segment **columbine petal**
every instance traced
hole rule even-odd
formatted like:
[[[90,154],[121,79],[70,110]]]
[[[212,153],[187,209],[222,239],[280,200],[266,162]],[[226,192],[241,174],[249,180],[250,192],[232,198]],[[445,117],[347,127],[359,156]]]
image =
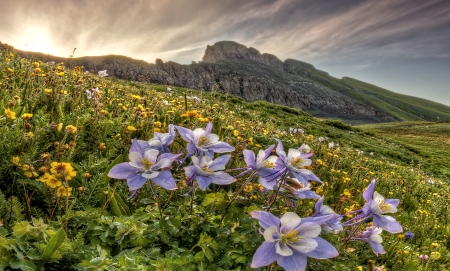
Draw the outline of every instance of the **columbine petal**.
[[[276,253],[282,256],[289,256],[293,254],[293,252],[291,248],[282,242],[276,242],[275,249],[276,249]]]
[[[132,176],[136,175],[136,168],[130,165],[128,162],[124,162],[116,165],[112,168],[111,169],[107,175],[108,177],[118,179],[127,179],[131,177]]]
[[[258,220],[262,228],[266,229],[272,226],[274,226],[279,227],[280,223],[280,219],[269,212],[261,211],[254,211],[250,212],[250,214],[252,217]]]
[[[307,257],[302,254],[294,250],[292,255],[287,257],[280,257],[277,262],[277,263],[287,271],[303,271],[306,269],[307,263]]]
[[[277,260],[280,256],[275,252],[275,245],[276,243],[267,242],[263,242],[263,244],[258,248],[253,257],[251,265],[252,268],[256,268],[269,265],[270,264]]]
[[[373,179],[369,185],[363,193],[363,197],[366,202],[370,202],[372,200],[372,196],[374,192],[375,184],[375,179]]]
[[[168,190],[173,190],[177,189],[177,186],[173,177],[170,171],[161,171],[158,176],[152,179],[152,181],[156,183],[158,185]]]
[[[142,177],[146,178],[147,179],[152,179],[158,176],[160,173],[159,171],[156,171],[152,172],[142,173]]]
[[[280,219],[281,225],[281,229],[282,231],[286,230],[290,230],[295,228],[300,225],[301,219],[296,213],[290,212],[286,212]]]
[[[270,242],[274,242],[278,240],[280,238],[277,226],[272,226],[270,227],[264,231],[264,237],[265,241]]]
[[[180,135],[186,142],[190,142],[194,139],[193,132],[190,130],[186,128],[179,126],[175,126],[178,131]]]
[[[303,253],[307,253],[312,251],[317,248],[318,244],[318,243],[315,239],[309,238],[303,238],[298,242],[294,244],[290,244],[291,247],[299,252]]]
[[[130,152],[129,155],[130,165],[134,166],[135,167],[139,167],[137,168],[143,167],[142,164],[142,158],[143,158],[141,154],[137,152]]]
[[[215,171],[222,170],[224,170],[226,167],[226,165],[231,157],[231,155],[224,155],[217,158],[209,165],[208,169]]]
[[[300,226],[296,227],[295,230],[299,233],[297,234],[303,238],[312,238],[316,237],[320,234],[321,230],[321,229],[320,225],[312,222],[304,222],[306,223],[301,223]]]
[[[142,158],[144,155],[144,150],[140,144],[139,143],[137,139],[133,139],[132,142],[132,144],[129,151],[131,153],[135,152],[139,153]]]
[[[231,152],[235,150],[236,149],[229,144],[221,141],[219,141],[212,144],[208,145],[207,146],[208,149],[217,153],[220,153]]]
[[[143,186],[144,186],[147,180],[147,179],[140,175],[137,175],[132,178],[127,180],[128,188],[129,186],[129,191],[133,191],[139,189]]]
[[[212,177],[212,181],[214,184],[223,185],[227,185],[232,183],[236,181],[236,179],[228,174],[227,173],[219,172],[220,173],[216,173],[211,176]]]
[[[385,254],[386,252],[380,243],[376,242],[368,242],[369,245],[373,251],[376,255],[381,254]]]
[[[393,217],[384,215],[374,215],[373,218],[373,225],[381,228],[391,233],[398,233],[403,232],[402,226],[396,221]]]
[[[306,255],[306,256],[317,259],[327,259],[337,257],[339,254],[335,247],[325,240],[319,237],[314,238],[314,239],[318,244],[318,246],[312,251],[304,254]]]
[[[255,155],[253,151],[244,149],[243,152],[244,160],[248,168],[255,168],[256,165],[255,160]]]
[[[212,182],[212,178],[210,177],[198,175],[197,174],[196,179],[197,183],[202,190],[205,190]]]

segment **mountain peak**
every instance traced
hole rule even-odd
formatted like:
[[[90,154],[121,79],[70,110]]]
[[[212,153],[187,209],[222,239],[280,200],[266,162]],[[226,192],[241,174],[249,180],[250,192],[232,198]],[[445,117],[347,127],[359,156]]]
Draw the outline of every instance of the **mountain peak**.
[[[214,63],[222,60],[231,59],[247,59],[259,62],[265,64],[274,68],[283,69],[283,65],[281,61],[275,56],[271,54],[261,54],[257,49],[243,45],[233,41],[221,41],[216,43],[213,45],[208,45],[205,51],[203,58],[203,62]]]

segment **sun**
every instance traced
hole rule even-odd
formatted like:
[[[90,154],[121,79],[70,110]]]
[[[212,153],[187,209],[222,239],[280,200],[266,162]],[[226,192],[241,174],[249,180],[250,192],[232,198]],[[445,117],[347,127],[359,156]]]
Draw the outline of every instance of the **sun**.
[[[58,55],[59,51],[53,42],[48,30],[46,28],[42,28],[37,26],[27,26],[19,33],[18,40],[15,47],[22,50],[29,51],[39,52],[47,54]]]

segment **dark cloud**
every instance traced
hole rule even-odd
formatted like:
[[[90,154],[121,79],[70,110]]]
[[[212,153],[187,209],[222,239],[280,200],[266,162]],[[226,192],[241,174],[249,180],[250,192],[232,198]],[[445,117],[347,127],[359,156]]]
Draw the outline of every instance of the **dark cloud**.
[[[365,72],[374,74],[389,61],[391,67],[401,68],[406,59],[424,59],[431,63],[438,57],[450,62],[450,2],[446,0],[374,0],[370,1],[360,0],[325,1],[321,0],[235,0],[219,1],[197,0],[184,1],[166,0],[137,0],[133,1],[103,0],[99,1],[79,0],[66,1],[0,0],[0,40],[21,49],[51,50],[54,55],[67,56],[77,47],[76,55],[91,55],[120,54],[153,62],[156,57],[183,63],[201,59],[206,45],[222,40],[231,40],[277,55],[280,59],[293,58],[309,62],[325,69],[345,70],[359,74]],[[350,75],[336,72],[336,76]]]

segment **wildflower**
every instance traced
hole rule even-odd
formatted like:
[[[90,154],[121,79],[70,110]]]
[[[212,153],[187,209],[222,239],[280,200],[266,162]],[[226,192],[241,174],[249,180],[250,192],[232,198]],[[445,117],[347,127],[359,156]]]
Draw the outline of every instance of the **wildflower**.
[[[29,113],[25,113],[21,116],[23,120],[27,120],[32,119],[30,118],[34,115]]]
[[[188,183],[195,179],[200,188],[204,190],[212,183],[220,185],[225,185],[230,184],[236,181],[236,179],[223,171],[226,165],[231,157],[231,155],[224,155],[219,157],[214,160],[208,156],[204,156],[199,158],[196,156],[191,156],[191,158],[193,165],[185,168],[186,177],[189,177]]]
[[[408,240],[412,239],[414,237],[414,233],[410,231],[407,231],[405,234],[405,239]]]
[[[28,138],[32,138],[34,135],[34,133],[33,132],[30,132],[26,133],[26,134]]]
[[[100,70],[102,71],[98,71],[98,76],[100,77],[104,77],[108,76],[107,71],[108,70]]]
[[[433,243],[430,245],[434,248],[436,248],[440,245],[437,243]]]
[[[420,255],[419,254],[418,259],[422,261],[426,261],[430,258],[429,257],[428,255]]]
[[[71,178],[76,176],[76,173],[70,163],[60,162],[52,162],[51,164],[51,168],[50,170],[57,178],[62,179],[67,181],[73,179]]]
[[[70,133],[75,134],[77,131],[77,127],[76,127],[72,125],[67,125],[65,128],[65,132],[68,133]]]
[[[128,127],[127,125],[127,130],[130,131],[136,131],[137,130],[134,126],[130,125]]]
[[[268,212],[260,211],[254,211],[249,214],[254,218],[258,220],[260,224],[265,230],[263,234],[265,240],[255,253],[252,260],[251,267],[256,268],[268,265],[276,261],[282,267],[288,271],[304,271],[307,265],[307,257],[318,259],[326,259],[338,256],[338,252],[329,242],[317,236],[321,233],[320,225],[330,217],[310,218],[312,217],[300,218],[297,214],[290,212],[285,213],[280,219]]]
[[[431,259],[436,260],[440,258],[441,256],[441,254],[439,252],[435,251],[434,251],[430,253],[430,257]]]
[[[4,110],[4,112],[7,118],[15,120],[13,119],[16,119],[16,113],[13,111],[12,111],[8,108]]]
[[[173,143],[173,141],[176,135],[175,132],[175,126],[171,123],[168,128],[169,133],[164,133],[156,132],[154,133],[154,137],[147,142],[146,141],[138,140],[138,142],[144,150],[149,149],[155,149],[161,152],[166,152],[170,153],[168,146]]]
[[[49,93],[53,92],[52,91],[52,89],[44,89],[44,92]]]
[[[38,173],[37,173],[32,165],[25,164],[22,168],[26,177],[30,178],[33,177],[37,177],[38,175]]]
[[[192,131],[186,128],[179,126],[175,126],[181,136],[188,144],[187,148],[188,152],[188,157],[195,154],[204,155],[208,155],[209,157],[213,157],[214,153],[222,153],[234,151],[234,147],[233,147],[227,143],[217,140],[220,138],[215,134],[211,134],[213,123],[209,122],[204,131],[202,128],[197,128]]]
[[[311,184],[309,183],[305,185],[297,179],[295,178],[286,178],[286,180],[284,184],[282,184],[282,191],[286,191],[289,192],[299,198],[302,199],[308,198],[309,199],[320,198],[319,194],[318,196],[314,191],[311,191]]]
[[[372,250],[376,255],[381,254],[385,254],[386,252],[382,246],[381,245],[381,244],[383,240],[381,236],[380,235],[382,231],[382,229],[378,227],[372,226],[368,226],[365,231],[358,233],[353,237],[350,239],[355,240],[360,240],[364,241],[368,243]]]
[[[60,186],[56,191],[56,195],[58,198],[62,196],[67,197],[69,197],[71,195],[72,187],[69,187],[67,188],[63,186]]]
[[[361,223],[366,220],[373,217],[373,225],[392,233],[399,233],[403,231],[402,227],[394,218],[383,214],[388,213],[394,213],[397,211],[397,207],[399,203],[399,199],[384,199],[378,192],[374,191],[375,183],[375,179],[373,179],[371,183],[363,193],[363,198],[365,199],[366,203],[362,209],[355,211],[356,212],[360,212],[362,213],[343,224],[348,226]]]
[[[129,154],[130,162],[124,162],[114,166],[108,173],[108,177],[118,179],[126,179],[130,191],[135,191],[141,188],[146,183],[147,179],[166,189],[171,190],[177,189],[176,183],[172,176],[171,172],[169,170],[172,164],[180,155],[180,154],[175,155],[170,153],[164,153],[160,155],[158,150],[150,149],[144,151],[136,139],[133,139]]]
[[[85,90],[87,94],[87,98],[89,99],[98,100],[98,99],[100,96],[102,92],[100,91],[99,91],[98,87],[93,88],[88,90]]]
[[[329,149],[334,148],[335,145],[334,142],[329,142],[328,144],[328,148],[331,148]]]
[[[314,217],[320,217],[332,215],[334,216],[322,224],[321,225],[322,230],[327,231],[334,231],[334,233],[338,233],[339,231],[343,230],[343,225],[339,222],[342,220],[342,216],[337,215],[329,206],[325,205],[323,205],[324,197],[323,195],[316,203],[315,206],[316,213],[311,216]]]
[[[12,163],[16,166],[20,166],[20,157],[16,156],[15,155],[12,159]]]
[[[46,173],[41,177],[39,179],[40,181],[45,183],[45,184],[51,188],[55,188],[62,185],[62,182],[57,178],[53,175],[48,174],[50,173]]]
[[[286,156],[282,142],[277,138],[278,144],[276,151],[279,157],[277,162],[277,166],[274,170],[279,172],[278,177],[285,173],[287,177],[290,173],[291,174],[300,181],[307,186],[309,180],[316,181],[322,183],[319,178],[315,175],[309,170],[303,167],[311,166],[312,160],[307,158],[312,157],[313,153],[303,153],[298,150],[294,149],[289,149],[288,153]]]

